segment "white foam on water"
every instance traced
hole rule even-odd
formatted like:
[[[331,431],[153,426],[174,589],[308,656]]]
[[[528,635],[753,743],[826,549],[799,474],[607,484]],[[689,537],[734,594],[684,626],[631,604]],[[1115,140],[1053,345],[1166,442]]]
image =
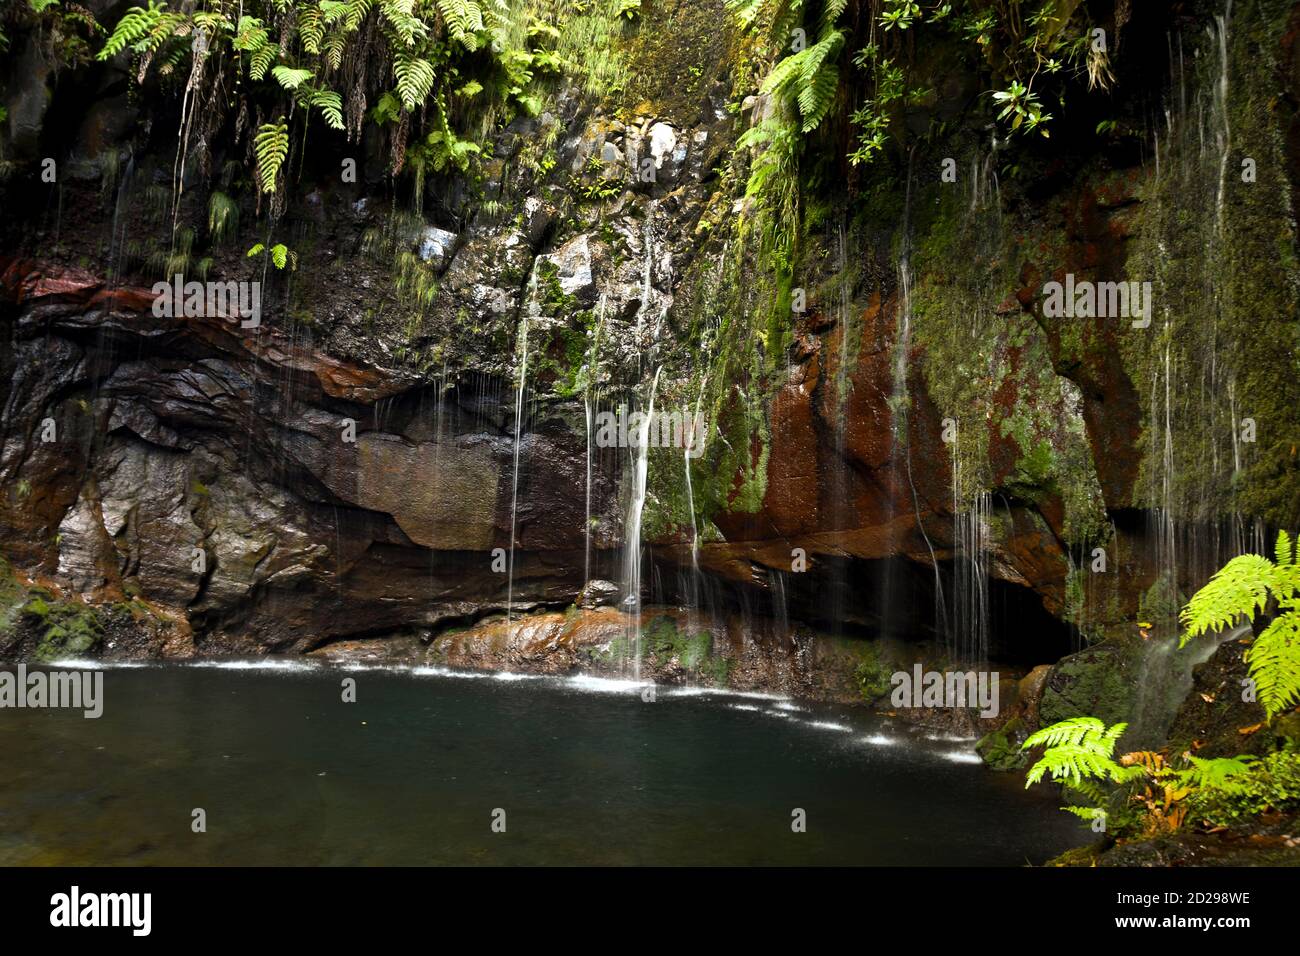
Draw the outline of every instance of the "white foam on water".
[[[970,764],[982,764],[983,760],[976,754],[968,751],[948,751],[938,754],[941,758],[955,763]]]
[[[545,675],[529,674],[510,672],[496,672],[491,674],[492,678],[499,681],[508,682],[535,680],[544,679]]]
[[[783,695],[751,691],[732,690],[725,688],[701,687],[681,687],[673,689],[668,693],[672,696],[688,697],[707,696],[726,696],[757,700],[776,701],[790,701],[789,697]]]
[[[862,738],[862,741],[869,744],[880,746],[896,746],[900,741],[896,738],[877,734]]]
[[[148,662],[128,661],[105,661],[90,659],[67,658],[51,661],[41,665],[48,668],[94,670],[125,669],[138,669],[155,666]]]
[[[297,672],[307,672],[321,670],[318,664],[278,659],[262,659],[260,660],[221,660],[188,662],[184,665],[188,667],[227,670],[263,670]]]
[[[493,676],[488,672],[455,670],[440,666],[418,666],[410,669],[409,673],[414,676],[421,677],[447,677],[469,679],[483,679]]]
[[[959,743],[973,742],[979,739],[979,737],[959,735],[935,734],[926,734],[925,739],[936,742]]]
[[[780,710],[771,709],[764,711],[768,716],[788,720],[795,720],[793,714]]]
[[[782,701],[774,704],[774,707],[782,711],[801,712],[805,712],[806,708],[801,707],[787,701]]]
[[[587,675],[578,675],[563,679],[563,684],[575,690],[598,693],[635,693],[646,687],[654,686],[653,682],[595,677]]]
[[[818,729],[830,730],[842,732],[851,732],[853,728],[847,725],[828,721],[804,721],[805,725]]]
[[[727,705],[729,709],[740,711],[756,712],[760,712],[761,708],[757,705],[736,703],[732,703]]]

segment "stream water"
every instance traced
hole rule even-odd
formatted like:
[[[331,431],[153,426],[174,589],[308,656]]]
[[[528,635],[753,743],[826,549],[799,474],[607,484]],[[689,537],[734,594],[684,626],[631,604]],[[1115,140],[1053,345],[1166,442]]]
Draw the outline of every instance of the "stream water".
[[[970,742],[931,739],[881,718],[774,697],[658,687],[652,703],[633,682],[449,672],[440,668],[342,670],[294,662],[111,667],[104,675],[104,716],[86,720],[78,710],[0,710],[0,864],[753,864],[1018,865],[1040,863],[1089,836],[1044,787],[1025,792],[1022,775],[989,772],[972,755]],[[356,703],[342,703],[341,681],[356,678]],[[806,812],[806,833],[792,832],[795,808]],[[191,830],[196,807],[206,813],[206,833]],[[505,832],[492,832],[493,812],[504,809]]]

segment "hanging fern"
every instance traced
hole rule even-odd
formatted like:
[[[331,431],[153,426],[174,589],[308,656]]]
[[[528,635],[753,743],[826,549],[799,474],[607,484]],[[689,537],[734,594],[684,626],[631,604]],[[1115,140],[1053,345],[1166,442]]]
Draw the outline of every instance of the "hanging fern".
[[[272,71],[273,76],[284,89],[292,91],[296,89],[313,76],[313,71],[280,65],[275,67]]]
[[[433,88],[436,78],[432,65],[427,61],[404,52],[397,52],[394,61],[394,72],[397,82],[397,92],[403,104],[408,111],[412,111],[426,100]]]
[[[452,38],[469,50],[476,50],[478,45],[477,33],[484,29],[483,11],[475,0],[436,0],[436,6]]]
[[[1243,618],[1253,623],[1272,601],[1277,603],[1278,613],[1247,650],[1244,656],[1260,702],[1270,719],[1300,702],[1300,566],[1296,560],[1296,543],[1286,531],[1278,534],[1274,561],[1256,554],[1241,555],[1228,562],[1183,608],[1179,618],[1187,629],[1180,639],[1180,646],[1195,637],[1233,625]]]
[[[318,109],[329,126],[336,130],[342,130],[346,128],[343,115],[341,96],[337,92],[326,90],[312,90],[308,101],[309,105]]]
[[[148,8],[132,7],[123,16],[114,29],[96,58],[101,61],[111,59],[128,47],[145,40],[159,24],[166,9],[166,4],[158,4],[154,0],[150,0]]]
[[[275,193],[278,173],[288,153],[289,141],[287,124],[283,120],[276,124],[263,124],[254,140],[254,151],[256,156],[258,176],[263,193]]]

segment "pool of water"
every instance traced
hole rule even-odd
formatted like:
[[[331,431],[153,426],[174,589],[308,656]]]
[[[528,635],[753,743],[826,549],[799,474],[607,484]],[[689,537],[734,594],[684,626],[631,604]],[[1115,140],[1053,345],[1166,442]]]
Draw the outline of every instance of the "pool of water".
[[[1045,787],[1025,792],[1021,774],[997,774],[979,764],[968,741],[930,739],[888,719],[771,696],[723,694],[659,687],[650,701],[643,687],[615,681],[456,673],[434,668],[345,670],[294,662],[247,664],[117,667],[104,672],[104,716],[85,720],[80,711],[0,709],[0,864],[332,864],[735,864],[1016,865],[1041,862],[1089,837]],[[344,678],[356,680],[356,703],[342,702]],[[191,829],[196,807],[206,814],[206,833]],[[792,831],[797,809],[806,821],[806,832]]]

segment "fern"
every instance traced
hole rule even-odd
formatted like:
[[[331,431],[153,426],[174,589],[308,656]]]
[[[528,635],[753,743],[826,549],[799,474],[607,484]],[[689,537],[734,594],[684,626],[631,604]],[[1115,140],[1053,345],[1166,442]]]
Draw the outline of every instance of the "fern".
[[[278,56],[278,46],[272,43],[265,28],[259,19],[250,16],[246,16],[240,19],[232,45],[235,50],[250,53],[249,77],[255,81],[261,81]]]
[[[325,20],[320,7],[307,6],[299,9],[297,23],[299,35],[302,40],[303,50],[310,55],[319,55],[325,31]]]
[[[1188,769],[1170,771],[1170,775],[1176,779],[1180,786],[1197,789],[1221,791],[1227,793],[1239,792],[1249,776],[1256,770],[1259,762],[1257,758],[1246,756],[1211,759],[1199,758],[1189,754],[1187,758],[1191,765]]]
[[[469,50],[477,49],[477,33],[484,29],[483,15],[478,3],[473,0],[436,0],[436,6],[453,39]]]
[[[1102,721],[1093,717],[1076,717],[1047,727],[1030,736],[1022,746],[1023,751],[1044,745],[1048,748],[1040,759],[1028,770],[1026,787],[1039,782],[1049,773],[1054,781],[1078,784],[1091,780],[1122,782],[1147,773],[1141,765],[1124,767],[1112,758],[1116,742],[1128,726],[1124,723],[1117,723],[1108,729]]]
[[[158,24],[166,8],[166,4],[158,4],[154,0],[150,0],[148,8],[132,7],[122,17],[96,57],[100,62],[110,59],[128,47],[144,40]]]
[[[280,65],[275,67],[272,71],[273,76],[284,89],[291,91],[295,90],[305,82],[313,77],[312,71]]]
[[[237,233],[240,215],[238,205],[225,193],[215,190],[211,195],[209,203],[208,229],[211,240],[214,246]]]
[[[1252,622],[1275,600],[1279,612],[1248,649],[1244,656],[1260,702],[1270,719],[1300,702],[1300,565],[1296,561],[1296,541],[1283,530],[1278,536],[1273,561],[1260,555],[1248,554],[1234,558],[1194,595],[1179,616],[1186,629],[1179,646],[1195,637],[1232,625],[1243,617]]]
[[[394,59],[394,72],[397,82],[396,90],[404,106],[408,111],[412,111],[426,100],[433,88],[436,77],[432,66],[428,61],[404,52],[398,52]]]
[[[275,193],[278,173],[287,155],[289,143],[287,124],[283,120],[276,124],[263,124],[254,140],[254,150],[257,161],[257,169],[262,191],[268,193]]]
[[[1253,620],[1256,613],[1266,607],[1269,598],[1273,564],[1268,559],[1258,555],[1246,554],[1234,558],[1212,577],[1211,581],[1197,592],[1182,611],[1180,617],[1187,630],[1182,637],[1181,643],[1210,631],[1216,631],[1234,623],[1244,615]]]
[[[1270,718],[1300,702],[1300,612],[1292,610],[1273,620],[1247,650],[1244,657],[1255,685],[1258,699]]]
[[[336,92],[327,90],[313,90],[310,95],[309,104],[319,109],[327,124],[335,130],[342,130],[346,129],[342,109],[342,103],[340,94]]]
[[[413,12],[414,0],[380,0],[380,8],[382,17],[402,46],[413,47],[417,38],[427,36],[427,27],[422,20],[415,16]]]

